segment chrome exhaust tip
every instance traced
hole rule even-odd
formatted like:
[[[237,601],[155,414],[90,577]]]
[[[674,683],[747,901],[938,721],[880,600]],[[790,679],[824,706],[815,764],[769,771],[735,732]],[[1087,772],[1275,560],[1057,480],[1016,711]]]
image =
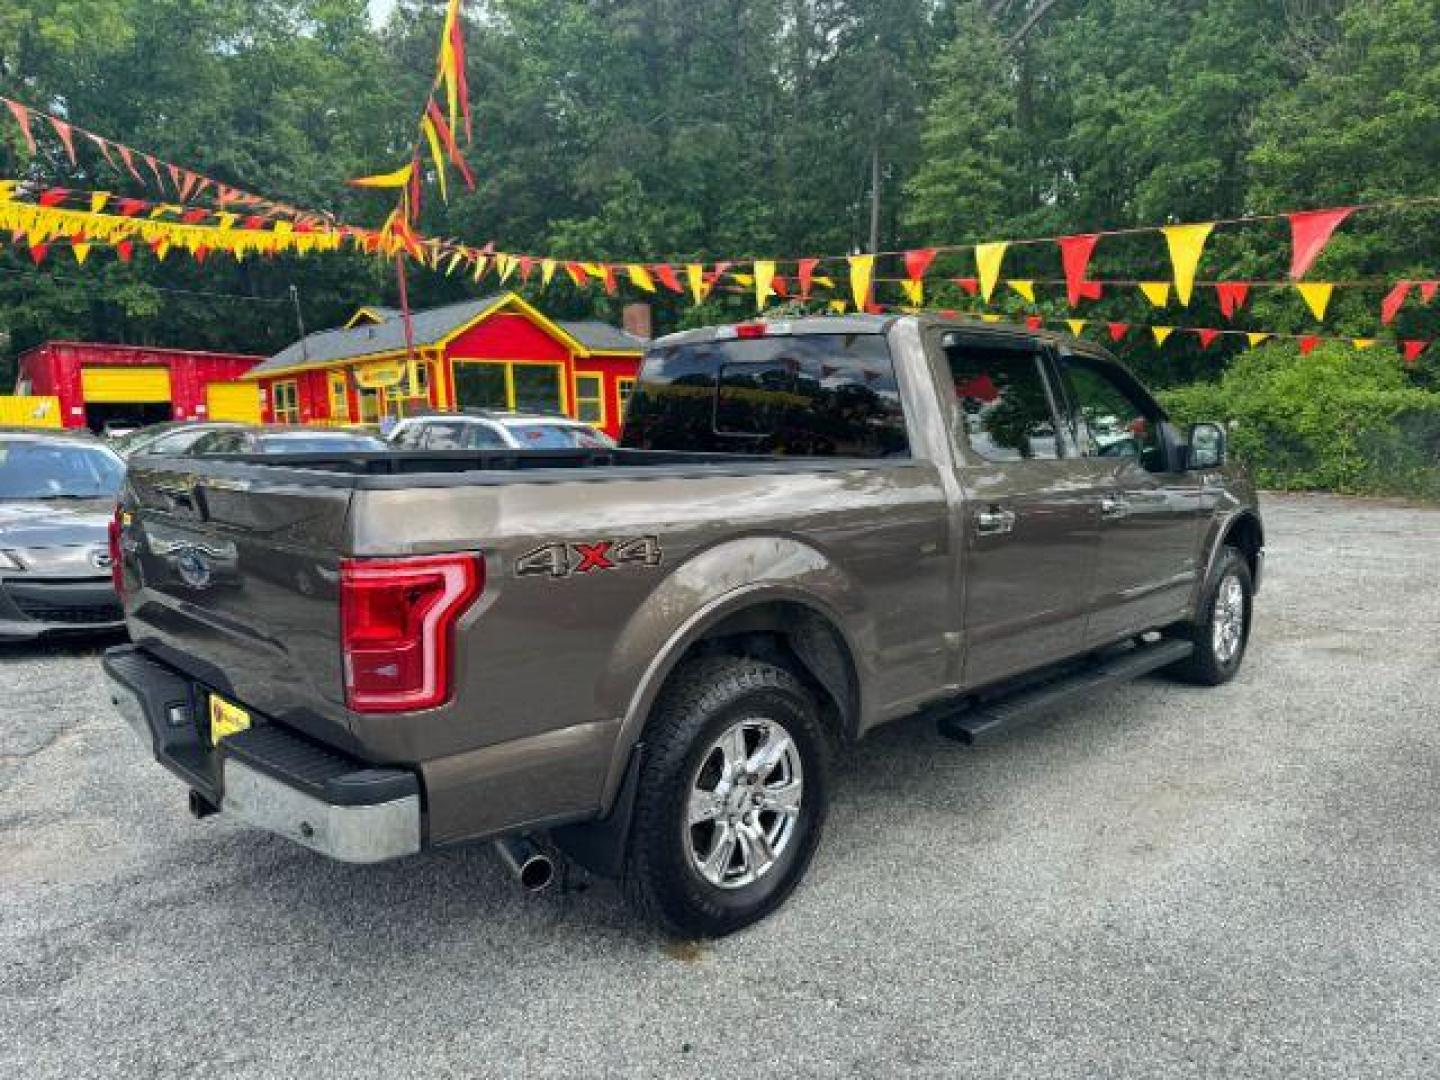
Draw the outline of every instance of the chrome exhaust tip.
[[[553,883],[555,870],[553,860],[525,836],[495,840],[494,847],[499,856],[523,889],[529,892],[541,892]]]

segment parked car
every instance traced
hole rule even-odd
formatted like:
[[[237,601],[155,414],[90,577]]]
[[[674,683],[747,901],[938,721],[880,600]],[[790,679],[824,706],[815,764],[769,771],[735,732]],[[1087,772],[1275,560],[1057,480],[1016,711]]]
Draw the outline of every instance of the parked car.
[[[401,420],[389,434],[389,443],[396,448],[434,450],[608,448],[616,446],[613,439],[589,425],[564,417],[542,414],[474,410],[456,413],[430,414]]]
[[[826,820],[831,746],[853,742],[880,724],[925,710],[955,739],[976,742],[1109,685],[1159,669],[1207,686],[1233,678],[1244,655],[1265,543],[1254,490],[1214,423],[1179,431],[1136,379],[1099,346],[1045,333],[919,317],[807,318],[691,331],[653,342],[630,402],[622,448],[477,457],[416,451],[302,464],[137,459],[126,478],[123,589],[134,646],[106,654],[113,699],[161,761],[189,785],[197,813],[222,811],[341,860],[372,862],[471,840],[492,839],[526,885],[548,879],[544,838],[593,870],[617,876],[639,909],[684,934],[726,934],[775,910],[805,873]],[[204,554],[188,576],[154,551],[155,535],[203,551],[230,544],[234,580],[214,588]],[[1084,418],[1112,414],[1137,441],[1139,453],[1111,456]]]
[[[123,627],[123,615],[111,575],[113,562],[108,535],[124,471],[122,459],[90,435],[27,431],[0,431],[0,640],[28,640],[63,632],[114,630]]]
[[[245,425],[233,424],[208,431],[180,452],[188,456],[246,454],[284,455],[289,454],[359,453],[383,451],[389,448],[384,440],[361,431],[293,425]],[[150,453],[161,453],[156,447]]]
[[[194,442],[213,431],[229,430],[241,425],[229,422],[168,421],[147,426],[112,441],[109,446],[123,458],[127,459],[137,453],[173,454],[186,452]]]

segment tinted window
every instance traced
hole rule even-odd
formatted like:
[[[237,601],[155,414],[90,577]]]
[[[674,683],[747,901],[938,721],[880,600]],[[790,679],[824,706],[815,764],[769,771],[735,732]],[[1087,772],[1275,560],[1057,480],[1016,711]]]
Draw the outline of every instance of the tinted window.
[[[473,423],[468,426],[465,444],[466,448],[483,449],[508,448],[508,444],[501,433],[489,423]]]
[[[627,411],[624,445],[659,450],[809,456],[904,457],[910,452],[889,344],[882,335],[822,334],[705,342],[658,349],[648,355]]]
[[[182,430],[163,435],[141,448],[138,452],[146,454],[180,454],[192,448],[207,433],[203,430]]]
[[[367,436],[286,436],[260,437],[260,449],[262,453],[281,454],[293,453],[368,452],[387,449],[383,441]]]
[[[569,425],[534,423],[530,424],[506,424],[507,431],[522,447],[541,448],[604,448],[611,445],[608,439],[598,433],[586,428]]]
[[[56,441],[0,440],[0,499],[88,499],[113,498],[118,492],[124,473],[124,464],[115,454],[105,449]]]
[[[1064,356],[1059,363],[1068,396],[1077,414],[1076,433],[1083,453],[1089,456],[1138,458],[1147,471],[1165,472],[1166,456],[1160,429],[1163,415],[1152,399],[1121,369],[1098,359],[1080,356]]]
[[[198,455],[233,453],[242,453],[248,451],[248,437],[242,432],[212,432],[199,438],[191,448],[191,452]]]
[[[465,448],[470,425],[459,422],[433,422],[422,425],[415,425],[413,429],[418,437],[423,433],[423,440],[417,439],[413,445],[422,445],[429,450],[457,450]]]
[[[1038,353],[1024,346],[1011,347],[947,333],[942,341],[952,374],[962,421],[971,450],[986,460],[1000,462],[1057,458],[1059,454],[1056,430]]]
[[[424,441],[426,430],[425,424],[411,423],[406,425],[394,432],[390,440],[393,447],[401,449],[415,449],[420,447]]]

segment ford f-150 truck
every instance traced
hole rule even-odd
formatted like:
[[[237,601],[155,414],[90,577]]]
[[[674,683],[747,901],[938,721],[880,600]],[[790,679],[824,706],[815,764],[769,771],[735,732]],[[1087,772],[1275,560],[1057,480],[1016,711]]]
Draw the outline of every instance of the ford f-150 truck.
[[[841,316],[751,323],[678,333],[652,344],[629,403],[622,447],[195,458],[138,455],[130,464],[111,540],[132,643],[105,654],[113,699],[163,764],[188,784],[197,817],[219,811],[344,861],[372,862],[472,840],[492,840],[527,885],[545,882],[553,850],[618,879],[643,912],[684,934],[721,935],[761,918],[788,897],[813,857],[826,815],[831,750],[894,718],[930,711],[944,733],[971,743],[1109,684],[1159,669],[1207,685],[1231,679],[1244,656],[1265,544],[1253,488],[1226,459],[1225,430],[1214,423],[1179,432],[1149,393],[1102,348],[1054,335],[926,317]]]

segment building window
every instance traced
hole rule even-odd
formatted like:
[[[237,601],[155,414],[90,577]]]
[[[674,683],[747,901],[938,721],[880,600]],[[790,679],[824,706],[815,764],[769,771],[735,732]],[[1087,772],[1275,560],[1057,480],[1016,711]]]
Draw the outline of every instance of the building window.
[[[300,413],[297,382],[293,380],[273,383],[272,392],[273,409],[276,422],[295,424],[300,422]]]
[[[628,408],[629,402],[634,390],[636,379],[629,377],[622,377],[617,379],[617,394],[620,412],[620,418],[623,423]]]
[[[454,407],[539,412],[557,414],[566,414],[566,396],[564,390],[565,371],[563,365],[544,362],[521,362],[457,359],[453,363]]]
[[[383,408],[383,402],[380,390],[373,388],[362,388],[356,393],[359,406],[359,418],[361,423],[373,424],[378,422]]]
[[[423,399],[428,402],[430,397],[430,366],[428,362],[418,359],[415,363],[413,385],[414,397]]]
[[[575,378],[575,416],[577,420],[597,426],[603,426],[605,422],[604,379],[602,375],[593,373],[576,373]]]
[[[332,372],[329,376],[330,416],[333,421],[349,421],[350,417],[347,382],[347,375],[343,372]]]

